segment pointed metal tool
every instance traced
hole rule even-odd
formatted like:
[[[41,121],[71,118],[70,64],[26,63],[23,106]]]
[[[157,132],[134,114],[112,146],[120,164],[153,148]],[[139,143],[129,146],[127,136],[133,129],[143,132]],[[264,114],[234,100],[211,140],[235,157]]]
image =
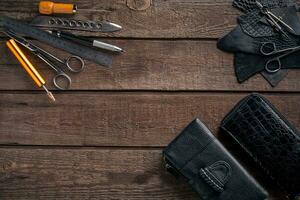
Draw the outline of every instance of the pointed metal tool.
[[[37,17],[33,19],[30,23],[30,25],[34,26],[54,30],[52,29],[69,30],[89,31],[94,32],[101,32],[106,33],[119,31],[123,28],[119,25],[111,22],[105,21],[99,21],[99,22],[87,20],[88,21],[65,18],[63,18],[48,16],[37,16]]]

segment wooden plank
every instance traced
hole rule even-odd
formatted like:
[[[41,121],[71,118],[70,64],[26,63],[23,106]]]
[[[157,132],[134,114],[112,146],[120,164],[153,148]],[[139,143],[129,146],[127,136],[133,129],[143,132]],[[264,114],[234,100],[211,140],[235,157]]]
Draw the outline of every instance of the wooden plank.
[[[192,191],[186,183],[178,181],[164,170],[162,165],[161,150],[153,150],[149,149],[141,150],[110,150],[88,149],[44,149],[0,148],[0,197],[2,200],[29,199],[70,199],[74,200],[101,199],[117,199],[140,200],[160,199],[169,200],[194,200],[199,199],[198,195]],[[256,170],[253,174],[258,178],[259,182],[266,186],[271,194],[270,200],[281,200],[285,199],[281,192],[272,182],[267,180],[261,173]],[[248,164],[247,169],[257,169]]]
[[[106,70],[99,65],[89,62],[86,63],[86,70],[79,74],[70,74],[73,81],[71,90],[203,90],[266,91],[300,91],[299,70],[290,71],[289,75],[276,87],[272,88],[260,75],[255,76],[242,84],[238,84],[234,71],[232,54],[225,53],[217,50],[215,41],[198,41],[178,40],[174,41],[164,40],[104,40],[122,47],[127,51],[123,55],[115,56],[112,69]],[[8,49],[4,47],[4,42],[0,42],[0,54],[6,56],[2,56],[0,62],[0,78],[1,82],[0,86],[0,90],[32,90],[36,88],[11,54]],[[41,62],[37,57],[30,56],[31,60],[41,71],[48,81],[48,86],[53,89],[52,80],[53,74],[46,64]],[[38,43],[44,48],[63,58],[68,56],[65,52],[54,49]]]
[[[217,135],[219,124],[224,117],[240,99],[246,96],[246,94],[240,93],[163,93],[140,92],[136,93],[121,92],[117,93],[113,92],[98,92],[54,93],[58,101],[54,104],[49,103],[44,92],[31,94],[17,93],[19,92],[9,93],[0,93],[0,144],[52,145],[114,146],[155,146],[159,147],[167,145],[189,122],[198,117],[204,121]],[[298,128],[300,128],[300,109],[299,104],[300,98],[299,94],[272,94],[266,95],[283,114]]]
[[[231,0],[214,0],[210,1],[196,0],[191,1],[181,0],[113,0],[109,1],[103,0],[78,0],[76,3],[79,9],[77,13],[74,17],[75,19],[90,20],[108,20],[124,26],[122,31],[112,34],[108,34],[82,32],[81,35],[90,35],[138,38],[217,38],[232,29],[236,23],[236,18],[239,14],[238,10],[231,6]],[[32,20],[38,13],[38,4],[39,0],[20,0],[14,1],[13,6],[11,1],[7,0],[0,1],[0,14],[9,16],[28,21]]]

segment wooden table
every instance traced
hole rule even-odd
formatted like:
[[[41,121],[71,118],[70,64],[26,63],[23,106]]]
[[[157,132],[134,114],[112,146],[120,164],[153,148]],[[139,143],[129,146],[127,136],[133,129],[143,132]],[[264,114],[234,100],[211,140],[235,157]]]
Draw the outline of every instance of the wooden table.
[[[239,100],[254,91],[262,93],[299,129],[300,125],[300,71],[293,71],[276,87],[272,89],[259,74],[243,84],[238,84],[233,70],[233,56],[216,49],[216,39],[231,30],[236,24],[236,18],[240,13],[231,6],[231,0],[210,1],[194,0],[109,0],[77,0],[79,11],[74,17],[78,19],[109,20],[123,26],[123,31],[112,34],[90,33],[76,32],[88,36],[97,36],[106,41],[124,48],[127,52],[114,58],[112,70],[105,70],[100,66],[87,61],[87,68],[82,74],[72,75],[73,83],[71,90],[65,92],[53,91],[58,101],[54,104],[49,103],[43,91],[38,91],[6,47],[2,38],[0,52],[0,144],[0,199],[70,199],[74,200],[95,199],[121,199],[136,200],[159,199],[170,200],[199,199],[187,184],[178,182],[162,168],[161,150],[194,118],[199,117],[218,137],[271,194],[273,200],[284,200],[283,194],[273,182],[269,181],[246,154],[226,136],[218,131],[219,122]],[[38,0],[0,0],[0,13],[29,21],[37,14]],[[54,89],[50,83],[53,75],[47,67],[36,58],[30,56],[49,82],[50,89]],[[40,45],[62,57],[68,54],[45,45]]]

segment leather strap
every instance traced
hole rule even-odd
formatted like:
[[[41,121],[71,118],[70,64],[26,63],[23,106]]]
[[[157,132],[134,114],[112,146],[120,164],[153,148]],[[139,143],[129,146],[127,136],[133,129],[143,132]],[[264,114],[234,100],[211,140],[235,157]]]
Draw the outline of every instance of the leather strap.
[[[222,192],[224,189],[225,184],[227,183],[231,175],[231,168],[229,164],[227,162],[223,161],[219,161],[207,167],[203,168],[202,167],[199,171],[200,176],[214,191],[218,192]]]

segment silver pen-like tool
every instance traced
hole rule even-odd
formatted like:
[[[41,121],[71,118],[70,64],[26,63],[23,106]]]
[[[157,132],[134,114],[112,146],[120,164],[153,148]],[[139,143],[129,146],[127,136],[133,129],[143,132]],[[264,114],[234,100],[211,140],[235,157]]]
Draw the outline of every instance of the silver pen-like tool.
[[[90,46],[92,46],[106,50],[114,52],[119,52],[117,53],[124,52],[124,50],[123,49],[117,46],[102,42],[98,40],[96,40],[85,38],[68,33],[59,31],[49,31],[49,32],[58,36],[59,37],[74,41],[79,43],[83,45]]]
[[[106,43],[96,40],[93,40],[92,43],[93,46],[107,50],[115,52],[124,52],[123,49],[120,48],[120,47]]]

